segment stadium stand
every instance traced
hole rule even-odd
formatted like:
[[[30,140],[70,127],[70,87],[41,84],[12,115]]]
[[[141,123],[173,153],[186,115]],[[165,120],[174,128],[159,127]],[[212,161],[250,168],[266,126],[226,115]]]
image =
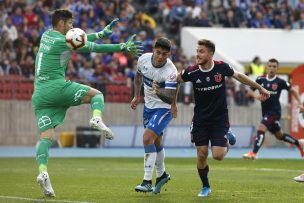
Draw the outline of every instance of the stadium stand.
[[[59,8],[68,8],[75,13],[75,22],[74,27],[80,27],[88,33],[99,31],[115,17],[120,17],[120,23],[115,29],[115,33],[108,39],[102,40],[98,43],[118,43],[125,40],[130,34],[137,33],[137,40],[143,40],[146,52],[151,51],[153,40],[158,37],[165,34],[169,36],[173,43],[172,60],[180,70],[191,63],[191,59],[187,59],[179,45],[181,27],[185,26],[204,27],[235,27],[289,29],[304,29],[304,7],[303,1],[281,1],[219,0],[143,0],[126,1],[122,0],[114,1],[110,0],[102,1],[89,0],[55,1],[42,0],[38,1],[9,1],[5,0],[0,2],[0,77],[0,99],[16,99],[24,100],[31,99],[30,95],[33,90],[32,83],[34,76],[34,61],[41,35],[45,30],[51,27],[50,11]],[[67,69],[67,79],[82,81],[106,93],[106,101],[113,102],[129,102],[132,95],[131,83],[133,80],[136,69],[136,60],[120,53],[112,54],[102,54],[78,55],[74,53],[72,59]],[[120,90],[116,91],[114,84],[121,86]],[[18,78],[10,79],[11,76],[24,76]],[[243,104],[248,102],[237,101],[238,104]],[[235,94],[229,93],[233,99]],[[182,94],[180,101],[184,100]],[[122,87],[128,83],[128,87]]]

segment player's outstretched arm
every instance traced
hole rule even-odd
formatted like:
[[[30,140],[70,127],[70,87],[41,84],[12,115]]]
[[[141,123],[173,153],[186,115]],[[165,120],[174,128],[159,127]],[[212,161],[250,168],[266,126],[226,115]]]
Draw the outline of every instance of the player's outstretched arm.
[[[138,72],[137,72],[134,79],[134,97],[131,102],[131,107],[132,109],[136,109],[137,105],[140,101],[140,93],[142,85],[142,75]]]
[[[159,88],[159,86],[158,86],[156,81],[153,81],[152,86],[152,87],[154,94],[155,94],[164,102],[169,104],[173,104],[175,102],[176,94],[176,89],[171,89]]]
[[[259,100],[263,101],[269,98],[270,97],[270,93],[264,88],[256,82],[250,79],[249,77],[242,73],[235,71],[232,77],[239,81],[240,82],[253,88],[259,90],[260,94]]]
[[[99,44],[92,42],[87,42],[86,45],[82,48],[78,49],[77,52],[82,53],[88,53],[92,52],[101,53],[106,53],[119,52],[121,51],[129,53],[133,56],[138,57],[142,55],[144,51],[143,49],[142,42],[140,41],[134,41],[134,39],[136,36],[137,35],[133,35],[126,43],[114,44]]]
[[[87,37],[88,41],[93,42],[100,39],[106,37],[110,37],[108,36],[112,35],[113,31],[114,30],[112,30],[115,25],[119,22],[119,18],[114,19],[111,23],[110,23],[101,31],[96,33],[88,34]]]
[[[291,95],[296,99],[298,103],[298,107],[301,113],[304,113],[304,108],[300,98],[300,96],[298,92],[295,88],[292,87],[290,90]]]

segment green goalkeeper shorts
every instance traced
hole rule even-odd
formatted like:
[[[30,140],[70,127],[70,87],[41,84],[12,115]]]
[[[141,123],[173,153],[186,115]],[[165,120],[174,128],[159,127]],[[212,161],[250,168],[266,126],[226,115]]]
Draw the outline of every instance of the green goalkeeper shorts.
[[[73,82],[69,81],[57,83],[53,86],[41,87],[36,88],[32,97],[32,103],[35,114],[37,125],[41,133],[49,129],[54,128],[59,124],[63,122],[66,114],[67,109],[72,106],[76,106],[80,105],[84,96],[92,89],[88,86]]]

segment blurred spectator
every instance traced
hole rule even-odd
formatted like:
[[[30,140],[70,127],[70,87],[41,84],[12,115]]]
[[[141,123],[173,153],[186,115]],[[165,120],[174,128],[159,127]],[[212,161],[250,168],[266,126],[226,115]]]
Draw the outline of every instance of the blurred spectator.
[[[179,31],[181,27],[182,23],[186,17],[187,15],[187,13],[185,5],[183,5],[183,1],[181,0],[176,0],[176,2],[174,6],[172,7],[170,19],[170,33],[173,34],[179,33]]]
[[[25,19],[24,19],[27,25],[30,29],[31,30],[36,28],[37,27],[38,17],[33,11],[33,10],[32,6],[28,5],[27,7],[26,5],[25,16],[24,14]]]
[[[32,56],[28,55],[26,58],[26,59],[21,65],[22,73],[26,78],[30,79],[34,79],[34,69],[35,65],[34,62],[35,62]]]
[[[263,64],[262,65],[261,60],[259,56],[255,56],[253,60],[249,67],[248,74],[251,74],[257,76],[263,75],[265,72],[265,68]]]
[[[226,77],[225,80],[226,89],[227,99],[227,105],[232,105],[234,100],[234,96],[236,91],[236,86],[235,81],[231,78],[233,77]]]
[[[8,19],[7,17],[6,22],[3,27],[3,31],[7,31],[8,33],[9,38],[13,41],[15,41],[18,37],[18,33],[16,28],[12,23],[12,21],[9,17]]]
[[[6,75],[17,75],[22,76],[22,72],[21,69],[16,60],[13,60],[9,66],[7,67],[6,71]]]
[[[1,65],[0,66],[0,76],[4,76],[4,71]]]
[[[70,60],[69,61],[69,62],[67,66],[66,75],[66,79],[69,80],[77,79],[78,77],[78,73],[74,63]]]
[[[250,100],[249,96],[248,95],[248,90],[247,90],[245,85],[244,84],[240,84],[239,86],[239,90],[236,91],[234,95],[234,100],[236,105],[243,106],[245,106],[249,104]]]
[[[8,49],[12,50],[14,46],[13,47],[13,42],[9,36],[9,32],[6,30],[5,29],[2,33],[2,35],[0,41],[0,51],[3,51],[4,49]]]
[[[22,28],[23,25],[24,17],[22,14],[22,9],[21,7],[17,7],[14,11],[12,15],[11,16],[12,23],[15,27],[16,25],[17,30],[20,32],[24,31],[23,30],[23,26]]]
[[[103,70],[103,66],[100,64],[98,64],[95,71],[92,76],[92,82],[96,85],[93,85],[97,88],[95,89],[101,90],[99,91],[104,92],[105,88],[105,87],[104,83],[106,82],[106,78]]]
[[[94,69],[91,68],[92,65],[90,61],[87,61],[85,62],[83,67],[80,67],[78,74],[79,79],[83,80],[84,81],[92,82],[93,80]]]
[[[8,17],[7,13],[1,8],[1,5],[0,8],[0,32],[1,30],[1,29],[4,25],[6,22],[6,20]]]
[[[234,14],[233,10],[229,9],[231,10],[228,10],[226,14],[226,18],[223,22],[223,26],[229,28],[241,27],[240,26],[236,16]]]

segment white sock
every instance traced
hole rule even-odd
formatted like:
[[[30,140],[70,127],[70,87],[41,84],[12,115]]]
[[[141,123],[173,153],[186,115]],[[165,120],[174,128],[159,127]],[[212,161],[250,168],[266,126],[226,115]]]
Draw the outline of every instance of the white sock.
[[[156,152],[148,152],[150,153],[145,153],[144,158],[144,180],[152,180],[153,170],[155,165],[156,159]]]
[[[165,152],[164,147],[161,151],[157,152],[155,167],[156,167],[156,176],[157,178],[162,176],[162,175],[165,171],[165,166],[164,162],[165,156]]]

